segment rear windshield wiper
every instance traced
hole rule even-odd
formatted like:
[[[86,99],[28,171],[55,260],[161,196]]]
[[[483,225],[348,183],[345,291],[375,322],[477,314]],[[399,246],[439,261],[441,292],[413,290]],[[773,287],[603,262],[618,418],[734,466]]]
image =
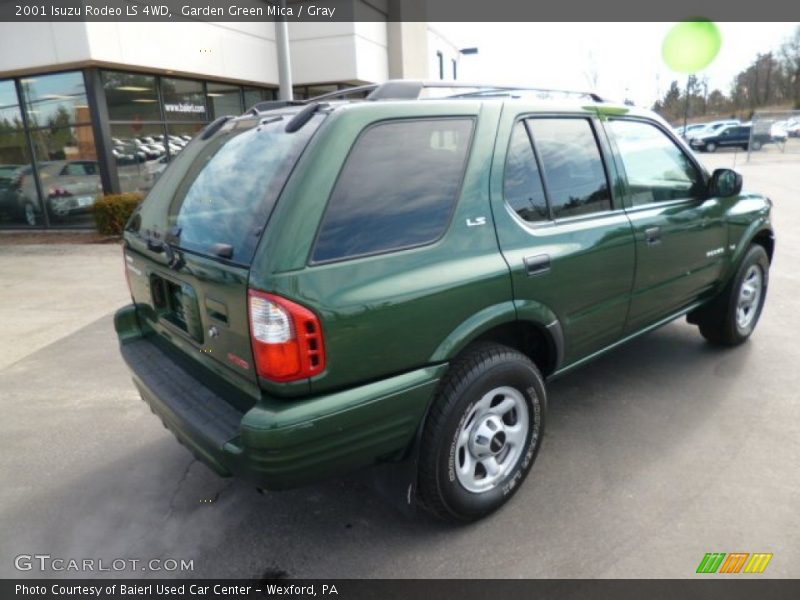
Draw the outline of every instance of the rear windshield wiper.
[[[185,263],[182,256],[175,252],[172,244],[177,244],[181,231],[180,227],[173,227],[165,236],[164,241],[150,236],[145,237],[148,250],[157,254],[164,253],[169,267],[174,270],[178,270],[183,267]]]

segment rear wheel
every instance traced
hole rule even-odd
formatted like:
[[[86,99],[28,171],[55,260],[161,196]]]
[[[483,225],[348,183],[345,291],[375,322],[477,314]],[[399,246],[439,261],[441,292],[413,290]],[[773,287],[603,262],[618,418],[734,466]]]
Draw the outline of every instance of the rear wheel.
[[[763,308],[768,284],[769,260],[766,252],[761,245],[751,245],[732,280],[715,300],[702,310],[696,321],[702,334],[709,342],[720,345],[737,345],[747,340],[754,330]]]
[[[761,149],[762,145],[761,141],[754,140],[751,145],[752,150],[754,151],[758,151]]]
[[[511,348],[497,344],[482,343],[468,350],[454,362],[439,391],[425,424],[420,446],[418,480],[419,496],[424,507],[439,518],[460,522],[473,521],[489,514],[504,504],[516,491],[531,468],[542,439],[546,407],[545,387],[538,369],[526,356]]]

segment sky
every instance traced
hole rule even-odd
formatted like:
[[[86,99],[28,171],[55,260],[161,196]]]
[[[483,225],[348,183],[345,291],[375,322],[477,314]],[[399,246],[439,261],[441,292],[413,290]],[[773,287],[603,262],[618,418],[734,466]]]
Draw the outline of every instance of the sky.
[[[686,82],[686,75],[671,71],[661,57],[661,44],[674,23],[431,23],[435,30],[460,47],[479,47],[478,55],[462,55],[459,66],[459,79],[465,81],[593,91],[610,100],[632,99],[636,105],[649,107],[666,92],[672,80],[677,80],[682,87]],[[717,87],[727,94],[734,76],[749,65],[758,53],[776,50],[800,23],[718,23],[722,38],[722,47],[716,59],[697,76],[709,76],[709,91]],[[592,70],[598,75],[596,88],[589,83]]]

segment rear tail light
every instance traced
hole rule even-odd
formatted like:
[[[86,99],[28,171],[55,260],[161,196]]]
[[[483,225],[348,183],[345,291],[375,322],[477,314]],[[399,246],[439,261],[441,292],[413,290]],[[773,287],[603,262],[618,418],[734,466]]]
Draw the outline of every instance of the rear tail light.
[[[48,190],[48,197],[63,197],[73,195],[69,191],[64,188],[60,187],[53,187]]]
[[[325,354],[322,330],[319,320],[315,313],[300,305],[276,295],[249,289],[248,307],[249,311],[251,336],[256,370],[261,377],[278,382],[292,381],[311,377],[320,373],[325,369]]]

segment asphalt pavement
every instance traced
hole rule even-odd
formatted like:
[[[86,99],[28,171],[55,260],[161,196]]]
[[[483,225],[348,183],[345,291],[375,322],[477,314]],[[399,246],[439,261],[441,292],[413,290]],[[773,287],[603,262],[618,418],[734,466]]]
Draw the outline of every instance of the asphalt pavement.
[[[747,188],[768,193],[775,204],[777,247],[766,306],[756,333],[748,343],[731,351],[712,348],[683,320],[646,335],[551,384],[548,428],[537,463],[522,489],[503,510],[475,525],[454,527],[402,512],[399,500],[386,497],[362,474],[291,491],[260,494],[245,483],[218,478],[188,454],[139,400],[119,355],[112,325],[113,311],[127,300],[119,248],[112,245],[40,246],[0,245],[0,523],[0,577],[84,576],[91,573],[15,569],[15,556],[41,554],[64,559],[142,560],[122,571],[94,572],[96,576],[301,577],[547,577],[551,578],[692,577],[706,552],[767,552],[775,554],[762,577],[800,577],[800,344],[800,177],[800,157],[766,153],[745,164],[743,154],[723,153],[702,157],[709,166],[730,166],[735,158]],[[192,561],[193,571],[141,571],[141,564],[153,559]]]

